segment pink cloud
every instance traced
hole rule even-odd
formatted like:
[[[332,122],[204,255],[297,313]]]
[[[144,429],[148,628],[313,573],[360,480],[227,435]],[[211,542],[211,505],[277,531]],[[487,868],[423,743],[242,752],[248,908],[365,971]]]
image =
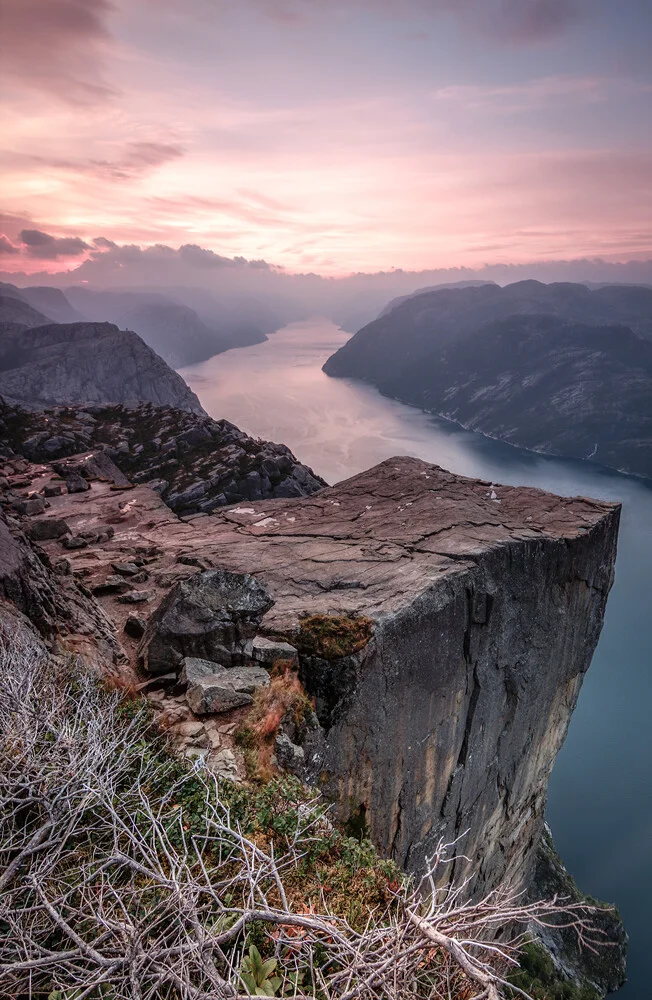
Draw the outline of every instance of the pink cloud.
[[[0,233],[0,255],[15,255],[20,253],[20,247],[16,246],[12,242],[4,233]]]
[[[46,92],[76,104],[88,104],[103,100],[113,92],[105,82],[102,73],[103,55],[110,37],[106,22],[114,9],[113,0],[1,0],[1,69],[6,85]]]

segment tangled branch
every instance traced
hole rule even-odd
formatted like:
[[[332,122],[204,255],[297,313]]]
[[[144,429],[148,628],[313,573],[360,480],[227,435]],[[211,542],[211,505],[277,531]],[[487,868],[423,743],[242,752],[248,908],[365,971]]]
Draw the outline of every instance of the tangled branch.
[[[329,910],[324,891],[319,906],[301,911],[288,903],[287,880],[297,874],[324,822],[322,812],[310,806],[302,810],[277,856],[274,843],[262,845],[242,831],[221,785],[204,767],[176,778],[167,753],[152,752],[142,712],[128,719],[117,695],[107,693],[82,671],[43,655],[36,646],[16,637],[2,648],[0,667],[0,994],[29,999],[55,989],[74,999],[109,997],[113,1000],[233,1000],[250,995],[242,977],[244,953],[252,933],[260,933],[276,960],[282,996],[328,1000],[405,1000],[422,997],[497,1000],[503,995],[509,970],[515,968],[528,924],[570,923],[589,947],[594,947],[587,908],[557,900],[526,905],[519,894],[504,888],[471,902],[468,883],[441,888],[442,874],[453,853],[442,844],[420,884],[400,883],[386,907],[370,914],[361,928]],[[202,789],[201,833],[193,832],[178,800],[191,777]]]

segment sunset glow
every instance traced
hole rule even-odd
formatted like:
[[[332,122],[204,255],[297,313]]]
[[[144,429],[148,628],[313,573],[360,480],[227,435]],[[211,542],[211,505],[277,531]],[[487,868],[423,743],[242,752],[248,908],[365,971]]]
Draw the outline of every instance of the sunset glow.
[[[106,243],[179,246],[193,243],[225,256],[264,260],[292,271],[336,274],[401,267],[410,269],[586,257],[625,260],[652,257],[652,140],[649,129],[652,77],[643,39],[652,15],[644,2],[501,0],[395,0],[236,0],[1,0],[3,36],[2,270],[10,273],[66,270],[107,249]]]

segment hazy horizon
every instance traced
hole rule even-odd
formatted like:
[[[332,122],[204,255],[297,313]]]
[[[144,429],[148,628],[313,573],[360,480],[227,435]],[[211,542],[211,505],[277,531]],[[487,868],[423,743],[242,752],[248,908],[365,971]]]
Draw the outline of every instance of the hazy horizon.
[[[21,277],[74,270],[75,280],[142,284],[143,254],[163,272],[175,254],[191,276],[236,259],[236,269],[284,269],[284,273],[333,275],[468,268],[525,265],[533,277],[549,261],[588,262],[566,267],[570,280],[604,280],[585,273],[596,257],[610,265],[632,260],[624,280],[637,280],[635,263],[652,259],[651,6],[639,0],[423,0],[190,0],[182,5],[171,0],[0,0],[3,153],[0,158],[3,194],[0,216],[0,270]]]

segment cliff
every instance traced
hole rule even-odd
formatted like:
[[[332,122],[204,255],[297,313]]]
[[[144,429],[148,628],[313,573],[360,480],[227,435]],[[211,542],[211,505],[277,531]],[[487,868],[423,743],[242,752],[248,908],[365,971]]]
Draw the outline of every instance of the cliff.
[[[51,324],[26,328],[10,322],[0,326],[0,395],[30,407],[54,405],[60,403],[128,403],[148,401],[203,413],[199,400],[180,377],[134,333],[120,330],[109,323]],[[18,308],[24,305],[14,299]]]
[[[166,700],[165,685],[192,684],[209,699],[230,698],[228,708],[249,704],[269,643],[283,642],[298,650],[299,676],[317,714],[310,724],[286,728],[278,755],[332,799],[338,820],[369,832],[378,849],[408,870],[422,873],[439,840],[461,838],[460,847],[477,875],[472,888],[476,896],[502,883],[529,884],[543,830],[547,782],[598,639],[613,574],[619,517],[618,505],[465,479],[415,459],[395,458],[349,480],[306,497],[248,502],[180,520],[145,484],[123,491],[96,477],[82,494],[49,491],[53,470],[45,464],[16,466],[8,489],[47,497],[48,508],[11,502],[11,514],[38,543],[67,586],[83,580],[83,592],[99,602],[134,669],[139,661],[151,670],[157,709],[166,711],[192,754],[229,777],[241,772],[242,755],[231,739],[213,729],[223,708],[196,700]],[[183,656],[204,657],[213,663],[190,668]],[[463,878],[467,862],[459,860],[449,875]],[[622,951],[613,962],[621,980]],[[621,944],[616,920],[608,930]],[[214,671],[202,689],[201,675]]]
[[[63,518],[74,535],[78,524],[114,523],[116,535],[101,544],[90,544],[69,558],[85,567],[85,585],[98,584],[112,562],[142,544],[158,554],[148,567],[148,602],[155,607],[182,566],[218,567],[240,573],[254,572],[275,603],[260,625],[264,635],[288,637],[301,647],[302,619],[314,615],[367,616],[373,624],[370,641],[359,652],[330,659],[308,649],[302,656],[301,675],[308,693],[316,698],[321,727],[313,740],[311,772],[335,801],[342,820],[362,809],[374,842],[408,868],[419,871],[440,836],[450,840],[469,830],[465,851],[479,866],[484,884],[491,886],[506,875],[517,880],[526,877],[542,827],[546,784],[598,637],[613,572],[619,507],[580,499],[564,500],[536,490],[500,487],[455,476],[414,459],[392,459],[353,479],[306,498],[252,502],[181,523],[147,487],[135,487],[122,501],[107,484],[95,483],[85,495],[51,497],[52,514]],[[123,609],[109,597],[110,613],[120,615]],[[60,551],[60,541],[44,543]]]

